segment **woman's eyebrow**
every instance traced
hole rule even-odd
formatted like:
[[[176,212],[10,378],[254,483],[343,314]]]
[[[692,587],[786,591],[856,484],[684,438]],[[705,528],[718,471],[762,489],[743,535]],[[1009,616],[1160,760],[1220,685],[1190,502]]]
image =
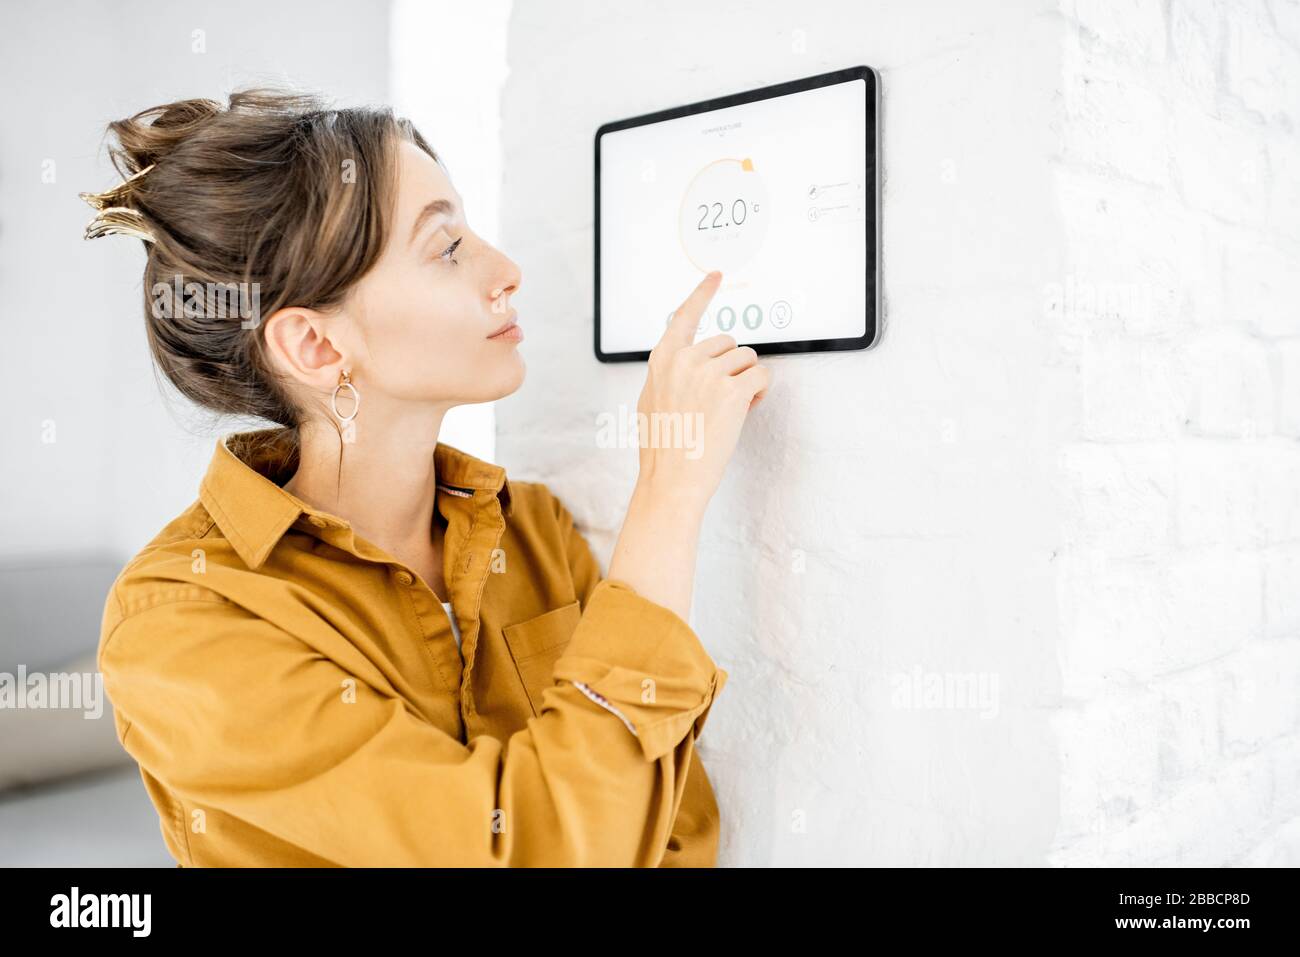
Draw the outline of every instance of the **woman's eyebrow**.
[[[444,215],[451,216],[456,208],[453,202],[444,198],[438,198],[427,204],[416,217],[411,233],[410,242],[413,243],[421,228],[433,217],[437,215]]]

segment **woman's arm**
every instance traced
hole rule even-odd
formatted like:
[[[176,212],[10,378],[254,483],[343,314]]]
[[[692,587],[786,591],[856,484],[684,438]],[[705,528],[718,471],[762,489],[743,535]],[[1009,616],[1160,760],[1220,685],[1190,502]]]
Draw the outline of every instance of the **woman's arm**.
[[[693,745],[703,727],[703,719],[696,719],[693,732],[678,748],[690,747],[690,762],[672,831],[659,867],[713,867],[717,860],[721,823],[717,801],[698,748]],[[595,587],[603,578],[599,565],[587,541],[578,529],[572,514],[565,504],[548,489],[572,577],[575,593],[585,607]],[[651,517],[647,509],[640,514]],[[631,535],[626,541],[636,540]],[[683,603],[689,604],[689,595]]]
[[[659,491],[647,483],[639,483],[634,490],[624,522],[611,559],[609,577],[626,582],[640,594],[673,611],[683,620],[688,620],[690,607],[702,510],[690,500],[674,500],[672,490]]]
[[[770,381],[770,370],[758,364],[756,351],[724,333],[693,343],[700,316],[720,284],[720,272],[707,275],[677,311],[649,358],[646,382],[639,399],[640,465],[638,481],[610,565],[609,577],[629,583],[642,595],[674,611],[682,620],[688,619],[700,526],[706,508],[733,453],[747,412],[761,399]]]

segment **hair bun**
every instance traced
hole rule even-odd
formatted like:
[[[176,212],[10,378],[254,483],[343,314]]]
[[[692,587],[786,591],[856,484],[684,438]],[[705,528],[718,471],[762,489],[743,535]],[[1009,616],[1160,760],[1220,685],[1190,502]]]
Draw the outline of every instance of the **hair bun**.
[[[211,99],[195,98],[153,107],[136,114],[130,118],[109,123],[108,128],[117,138],[120,146],[109,148],[114,165],[123,176],[129,178],[164,159],[200,127],[223,111],[222,104]]]
[[[125,180],[110,189],[97,193],[82,192],[78,196],[99,211],[85,229],[83,238],[92,239],[114,234],[131,235],[153,245],[158,243],[158,234],[134,197],[140,180],[210,119],[222,112],[222,105],[214,100],[200,98],[184,100],[149,108],[127,119],[110,122],[107,130],[116,136],[119,145],[109,147],[113,165]]]

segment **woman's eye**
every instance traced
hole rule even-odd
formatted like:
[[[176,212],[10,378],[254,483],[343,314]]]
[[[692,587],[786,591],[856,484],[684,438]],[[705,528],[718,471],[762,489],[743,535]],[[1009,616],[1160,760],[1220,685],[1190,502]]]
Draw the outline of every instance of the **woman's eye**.
[[[445,250],[439,256],[440,259],[447,260],[453,264],[457,264],[457,260],[452,258],[454,253],[461,242],[463,237],[457,239]]]

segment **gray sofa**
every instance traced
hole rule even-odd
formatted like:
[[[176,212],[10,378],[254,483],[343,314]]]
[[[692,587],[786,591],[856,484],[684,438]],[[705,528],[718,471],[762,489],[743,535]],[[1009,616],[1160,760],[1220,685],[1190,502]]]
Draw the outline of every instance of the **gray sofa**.
[[[49,701],[30,707],[0,707],[0,866],[176,866],[163,842],[157,815],[143,787],[138,767],[117,741],[110,702],[103,698],[98,715],[87,719],[89,699],[76,707],[52,707]],[[0,563],[0,671],[16,682],[20,672],[81,676],[76,683],[84,689],[92,688],[101,617],[107,592],[123,562],[112,557],[75,557]]]

